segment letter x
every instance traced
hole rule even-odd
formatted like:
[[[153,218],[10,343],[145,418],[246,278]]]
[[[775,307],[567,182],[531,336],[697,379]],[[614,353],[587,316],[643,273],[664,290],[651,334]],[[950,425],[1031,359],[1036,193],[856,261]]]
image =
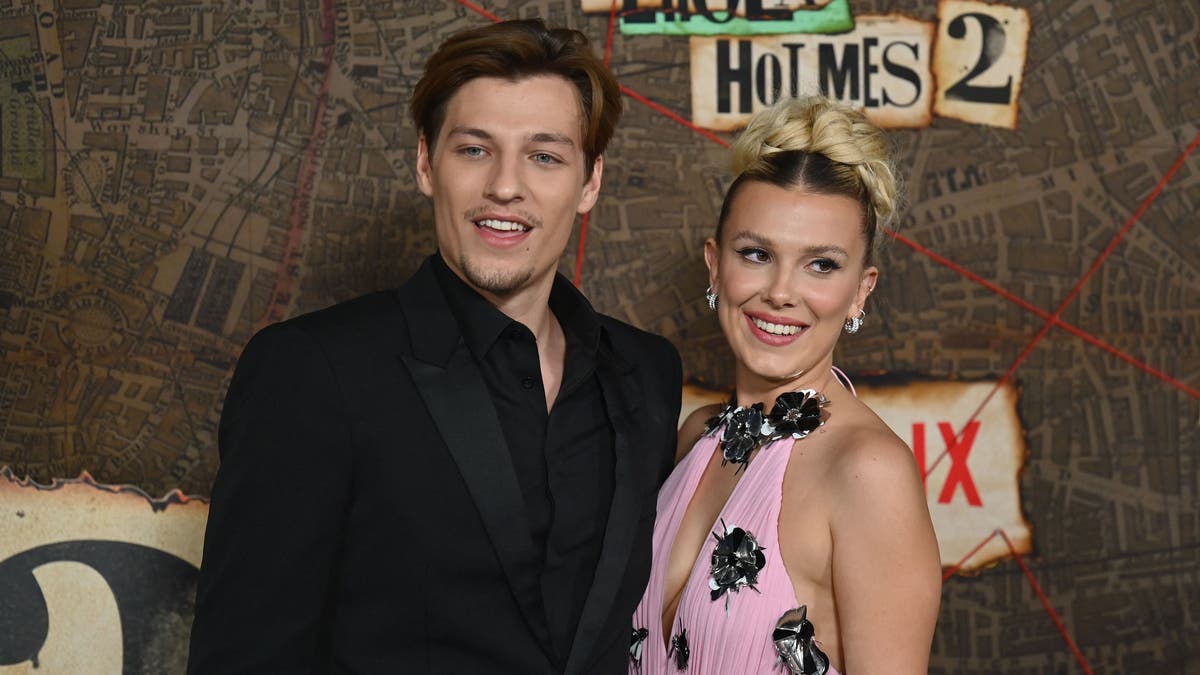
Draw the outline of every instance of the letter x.
[[[972,420],[965,428],[961,440],[956,439],[953,426],[946,422],[939,422],[938,427],[947,448],[952,464],[938,499],[938,503],[949,503],[957,486],[961,484],[969,505],[981,508],[982,502],[967,465],[967,460],[970,453],[980,425],[979,420]]]

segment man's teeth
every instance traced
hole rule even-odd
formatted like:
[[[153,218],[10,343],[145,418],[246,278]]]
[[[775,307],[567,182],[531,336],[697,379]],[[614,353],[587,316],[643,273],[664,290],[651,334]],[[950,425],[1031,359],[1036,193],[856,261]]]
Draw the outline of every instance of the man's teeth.
[[[801,326],[791,325],[786,325],[776,324],[752,317],[754,324],[761,330],[765,332],[777,335],[793,335],[797,333],[801,330]]]
[[[522,231],[526,229],[524,225],[516,222],[494,219],[485,219],[478,221],[478,225],[501,231]]]

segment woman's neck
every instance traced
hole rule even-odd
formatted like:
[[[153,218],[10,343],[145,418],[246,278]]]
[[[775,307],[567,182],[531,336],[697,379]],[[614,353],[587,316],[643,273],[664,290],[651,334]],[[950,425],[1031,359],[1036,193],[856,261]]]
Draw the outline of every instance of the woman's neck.
[[[807,389],[811,389],[824,394],[832,389],[843,387],[832,371],[831,364],[824,364],[812,370],[797,374],[785,380],[771,380],[740,371],[735,376],[735,395],[737,406],[747,406],[762,402],[765,410],[770,410],[780,394]]]

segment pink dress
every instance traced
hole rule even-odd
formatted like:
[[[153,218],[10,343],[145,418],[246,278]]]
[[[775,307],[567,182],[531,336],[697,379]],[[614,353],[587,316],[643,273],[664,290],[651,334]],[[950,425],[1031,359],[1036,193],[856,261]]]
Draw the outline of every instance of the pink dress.
[[[711,596],[711,558],[716,540],[711,536],[700,552],[685,583],[672,626],[673,635],[685,629],[689,654],[685,670],[679,670],[675,658],[669,655],[672,636],[662,636],[663,591],[667,569],[667,559],[685,511],[721,436],[719,431],[701,437],[663,485],[658,497],[656,522],[653,537],[653,561],[647,589],[633,617],[633,631],[645,630],[643,642],[631,649],[630,674],[663,675],[678,673],[721,675],[787,672],[777,657],[772,636],[780,616],[804,603],[798,600],[779,553],[778,530],[783,478],[794,440],[789,435],[761,448],[749,463],[711,530],[719,535],[727,528],[741,528],[756,538],[766,558],[753,589],[745,585],[714,600]],[[815,618],[816,642],[820,642],[821,618]],[[837,675],[831,664],[827,674]],[[640,651],[640,662],[632,657]]]

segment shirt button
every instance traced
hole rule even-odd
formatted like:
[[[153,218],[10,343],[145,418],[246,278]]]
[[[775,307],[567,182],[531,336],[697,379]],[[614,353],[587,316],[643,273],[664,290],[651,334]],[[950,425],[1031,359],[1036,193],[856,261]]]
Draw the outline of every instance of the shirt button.
[[[533,389],[535,385],[535,381],[533,377],[524,377],[521,383],[523,388],[528,390]]]

